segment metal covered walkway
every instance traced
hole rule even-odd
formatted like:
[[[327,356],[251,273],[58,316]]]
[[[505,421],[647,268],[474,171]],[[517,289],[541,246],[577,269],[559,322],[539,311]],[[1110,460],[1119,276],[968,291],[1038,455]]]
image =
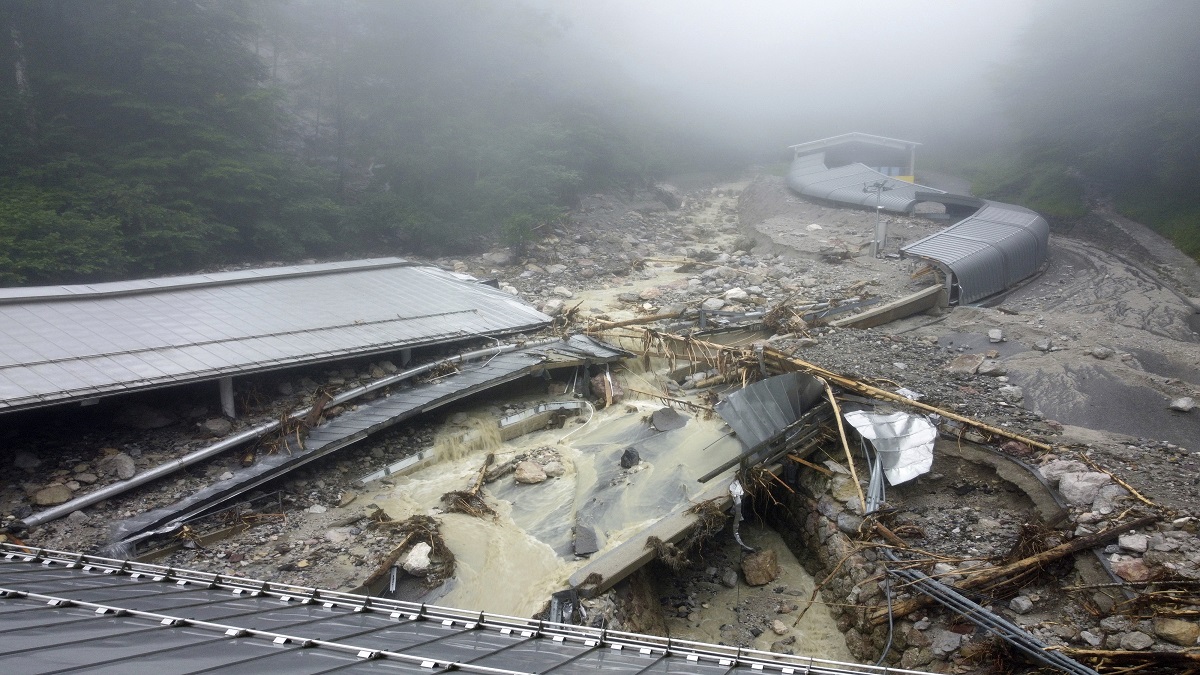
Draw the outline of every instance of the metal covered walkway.
[[[688,673],[706,675],[743,673],[826,674],[904,674],[912,671],[851,664],[437,607],[59,552],[32,549],[0,544],[0,671],[13,675],[75,672],[88,674],[146,672],[164,675],[195,673],[439,673],[452,671],[498,675],[531,675],[535,673]]]
[[[955,195],[889,177],[861,163],[851,163],[831,168],[826,164],[826,153],[841,145],[872,145],[888,148],[911,148],[916,143],[854,133],[792,146],[795,156],[787,177],[788,186],[799,194],[815,199],[864,208],[877,208],[898,213],[912,214],[920,202],[931,202],[945,204],[947,215],[960,217],[954,225],[901,248],[900,256],[924,260],[943,271],[951,303],[973,303],[1003,292],[1039,271],[1048,257],[1049,224],[1036,212],[1019,206],[962,195]]]

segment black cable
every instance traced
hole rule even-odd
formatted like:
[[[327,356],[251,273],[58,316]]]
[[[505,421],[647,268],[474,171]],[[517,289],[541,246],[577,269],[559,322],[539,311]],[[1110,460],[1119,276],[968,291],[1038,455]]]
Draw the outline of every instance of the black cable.
[[[887,570],[885,574],[885,594],[887,599],[888,619],[888,633],[887,642],[882,652],[881,656],[875,665],[878,667],[882,665],[892,647],[894,632],[893,601],[890,585],[891,570]]]

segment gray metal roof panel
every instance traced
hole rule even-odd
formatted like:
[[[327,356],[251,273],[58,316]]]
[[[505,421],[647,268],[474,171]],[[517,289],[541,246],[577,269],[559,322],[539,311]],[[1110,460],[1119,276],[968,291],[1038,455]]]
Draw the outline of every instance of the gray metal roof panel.
[[[23,391],[7,392],[0,399],[0,410],[47,400],[65,400],[86,389],[89,395],[263,369],[296,363],[537,328],[550,319],[499,290],[468,282],[437,269],[416,267],[394,259],[357,265],[345,263],[136,282],[36,289],[0,289],[0,374]],[[56,387],[43,362],[70,360],[94,364],[93,379]],[[69,369],[78,378],[89,370]]]

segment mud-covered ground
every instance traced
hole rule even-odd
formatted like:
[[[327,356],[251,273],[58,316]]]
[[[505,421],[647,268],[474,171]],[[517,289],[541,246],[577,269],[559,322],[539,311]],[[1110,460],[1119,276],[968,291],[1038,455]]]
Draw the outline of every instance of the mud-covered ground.
[[[1104,553],[1121,570],[1136,563],[1186,576],[1200,568],[1200,548],[1194,537],[1200,487],[1200,411],[1172,411],[1171,400],[1200,397],[1200,322],[1192,305],[1200,298],[1194,263],[1164,254],[1156,236],[1114,216],[1101,203],[1095,216],[1066,235],[1053,235],[1048,269],[992,307],[958,307],[864,331],[798,325],[769,339],[772,344],[828,369],[890,387],[920,392],[925,402],[1054,444],[1050,453],[1008,448],[1023,461],[1053,474],[1110,472],[1138,495],[1108,493],[1117,508],[1092,499],[1069,504],[1068,533],[1095,532],[1131,506],[1162,514],[1147,547],[1112,545]],[[593,320],[618,321],[701,308],[748,312],[828,302],[897,298],[932,283],[920,265],[891,256],[866,255],[875,214],[806,202],[787,190],[779,177],[754,176],[690,191],[674,210],[650,193],[588,196],[568,222],[533,245],[523,258],[498,249],[479,256],[428,261],[446,268],[498,279],[504,289],[580,327]],[[246,415],[230,424],[219,416],[212,393],[200,390],[78,409],[25,414],[0,430],[0,461],[7,477],[0,485],[0,515],[9,526],[41,508],[38,495],[49,488],[78,495],[167,461],[306,402],[318,387],[339,390],[382,376],[393,364],[367,361],[247,379],[239,392]],[[310,586],[349,589],[363,582],[390,548],[388,537],[363,525],[372,495],[357,482],[361,476],[431,444],[445,416],[435,414],[342,451],[263,490],[244,531],[220,542],[173,552],[165,563]],[[934,471],[904,505],[930,536],[923,544],[956,555],[993,555],[1008,547],[1028,507],[1009,485]],[[111,523],[169,503],[238,469],[243,457],[232,453],[20,534],[29,544],[92,552],[107,540]],[[1075,599],[1034,589],[1032,629],[1067,644],[1118,647],[1133,632],[1147,632],[1157,645],[1166,644],[1153,627],[1129,620],[1051,630],[1056,612],[1088,617]],[[926,220],[892,215],[886,254],[942,227]],[[668,593],[699,599],[718,579],[704,566]],[[688,602],[674,629],[706,624],[704,600]],[[762,643],[723,623],[716,635],[732,644]],[[987,367],[950,372],[952,359],[978,354]],[[779,609],[792,597],[786,589],[763,601]],[[696,393],[690,381],[665,392],[680,397]],[[659,329],[679,329],[677,322],[663,322]],[[1005,499],[993,506],[982,494]]]

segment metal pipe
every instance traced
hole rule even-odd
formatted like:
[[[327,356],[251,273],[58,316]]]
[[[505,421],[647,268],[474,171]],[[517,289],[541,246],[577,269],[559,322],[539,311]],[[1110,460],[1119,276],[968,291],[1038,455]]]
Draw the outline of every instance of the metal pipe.
[[[195,452],[167,462],[126,480],[111,484],[72,500],[29,516],[20,522],[26,527],[34,527],[59,518],[199,462],[206,460],[246,442],[263,436],[279,427],[280,421],[271,421],[241,432]],[[468,352],[439,360],[395,374],[339,394],[330,401],[329,406],[342,404],[366,393],[378,390],[429,371],[446,363],[458,363],[517,350],[521,348],[541,346],[561,341],[558,337],[521,344],[509,344]],[[303,418],[311,411],[311,407],[306,407],[290,414],[291,419]]]

